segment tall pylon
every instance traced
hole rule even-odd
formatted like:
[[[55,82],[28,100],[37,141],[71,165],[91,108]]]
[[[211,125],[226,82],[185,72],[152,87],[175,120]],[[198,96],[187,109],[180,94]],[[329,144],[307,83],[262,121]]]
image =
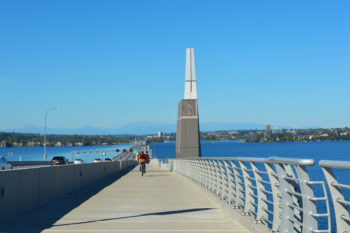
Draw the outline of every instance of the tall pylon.
[[[196,78],[195,69],[194,48],[186,48],[186,57],[185,80],[185,88],[184,99],[179,102],[178,105],[177,129],[176,136],[176,158],[189,157],[201,157],[200,142],[199,119],[198,110],[197,93]]]
[[[197,94],[196,79],[195,66],[194,53],[194,49],[192,48],[187,48],[186,51],[186,59],[185,78],[185,92],[184,99],[197,99]]]

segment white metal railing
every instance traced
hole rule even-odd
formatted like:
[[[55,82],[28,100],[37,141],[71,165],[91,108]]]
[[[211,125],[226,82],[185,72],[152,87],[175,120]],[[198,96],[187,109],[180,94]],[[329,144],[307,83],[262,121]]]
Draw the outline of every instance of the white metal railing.
[[[306,167],[314,165],[314,160],[310,159],[264,158],[205,158],[194,158],[174,159],[172,163],[176,172],[188,178],[227,204],[235,208],[240,210],[242,215],[253,218],[256,224],[260,224],[270,231],[275,232],[283,232],[316,233],[331,232],[330,215],[330,210],[326,187],[323,181],[311,181]],[[345,200],[343,196],[337,199],[339,205],[350,205],[349,201]],[[346,188],[350,187],[333,182],[333,189]],[[342,221],[349,223],[349,213],[341,215]],[[315,194],[315,186],[319,187],[321,194]],[[349,230],[349,225],[345,225],[346,229]],[[320,226],[322,221],[326,226]],[[344,230],[336,232],[350,232]],[[320,206],[324,206],[324,208],[317,208]],[[329,172],[329,169],[322,167]]]
[[[334,171],[342,169],[350,170],[350,161],[336,161],[322,160],[318,163],[321,167],[327,182],[330,192],[332,199],[335,215],[336,226],[337,230],[336,232],[342,233],[346,233],[350,232],[350,218],[349,214],[350,206],[350,181],[347,180],[348,184],[340,183],[339,178],[336,177]],[[346,177],[341,177],[345,180],[346,180]],[[350,177],[347,177],[348,180]]]

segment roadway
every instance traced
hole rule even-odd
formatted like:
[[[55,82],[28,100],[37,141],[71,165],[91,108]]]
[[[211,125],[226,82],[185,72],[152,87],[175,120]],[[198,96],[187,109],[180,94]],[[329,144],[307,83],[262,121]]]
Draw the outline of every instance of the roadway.
[[[224,232],[249,233],[246,229],[232,218],[230,214],[220,207],[186,179],[175,173],[161,170],[155,167],[148,166],[147,174],[142,178],[138,166],[131,171],[117,180],[113,180],[97,189],[95,187],[93,194],[89,195],[84,190],[76,194],[66,195],[0,225],[0,232],[128,232],[132,233],[141,232]]]
[[[135,153],[131,152],[127,151],[129,152],[123,152],[115,157],[114,159],[113,157],[113,161],[117,161],[124,160],[122,161],[129,160],[133,160],[135,155],[133,154]],[[13,169],[27,169],[31,168],[48,167],[52,165],[48,164],[42,164],[38,165],[34,164],[29,164],[31,165],[22,165],[24,166],[19,165],[15,165],[14,164]],[[30,161],[33,163],[36,161]],[[69,164],[73,164],[71,161]],[[20,164],[19,162],[18,164]]]
[[[135,158],[135,154],[132,152],[126,151],[128,152],[123,152],[112,159],[113,161],[124,160],[134,160]]]

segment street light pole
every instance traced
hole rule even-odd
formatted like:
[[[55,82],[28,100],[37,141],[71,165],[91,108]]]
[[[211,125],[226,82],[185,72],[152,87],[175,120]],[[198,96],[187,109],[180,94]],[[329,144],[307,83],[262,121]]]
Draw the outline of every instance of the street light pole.
[[[47,145],[46,140],[46,131],[47,119],[47,115],[50,111],[54,110],[58,110],[62,109],[62,108],[58,106],[59,107],[55,107],[50,109],[46,111],[45,116],[45,126],[44,141],[44,160],[48,159],[47,158],[47,152],[46,143]]]

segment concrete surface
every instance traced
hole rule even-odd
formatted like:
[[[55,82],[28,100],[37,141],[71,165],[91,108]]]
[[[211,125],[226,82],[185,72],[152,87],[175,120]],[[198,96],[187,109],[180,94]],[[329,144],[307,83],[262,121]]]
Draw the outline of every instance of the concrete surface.
[[[187,180],[176,174],[148,166],[146,175],[142,178],[138,166],[119,179],[106,184],[89,191],[83,189],[79,194],[65,195],[56,201],[50,202],[41,207],[32,210],[26,214],[0,225],[0,232],[22,232],[168,232],[226,232],[249,233],[227,213]]]

